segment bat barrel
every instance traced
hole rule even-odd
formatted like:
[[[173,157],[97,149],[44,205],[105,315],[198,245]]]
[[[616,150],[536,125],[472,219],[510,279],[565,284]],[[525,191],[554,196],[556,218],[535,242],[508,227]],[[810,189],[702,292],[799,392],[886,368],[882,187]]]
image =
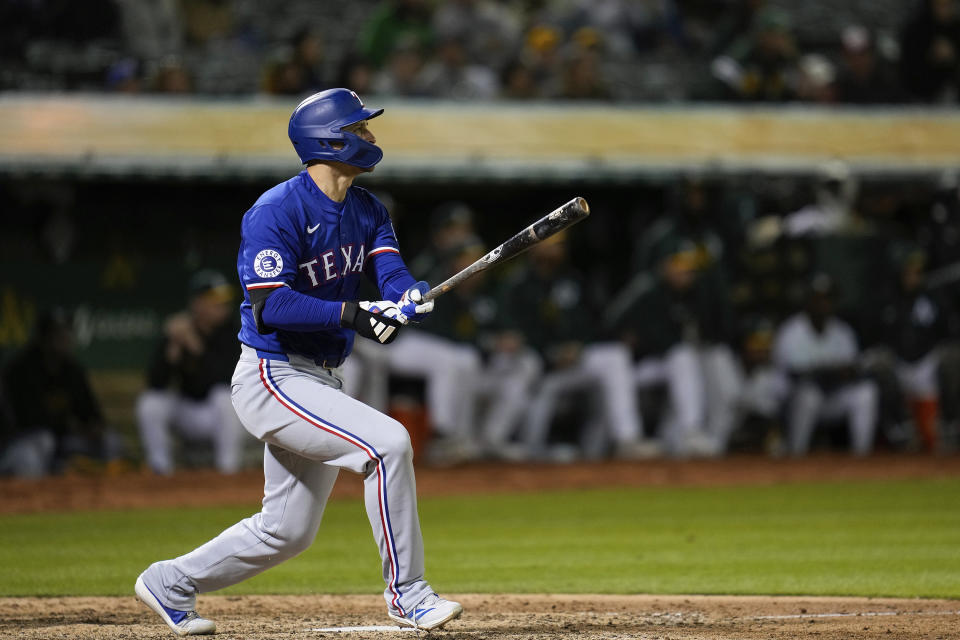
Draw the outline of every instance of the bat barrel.
[[[525,251],[530,247],[586,218],[590,212],[588,202],[583,197],[576,197],[521,231],[460,272],[434,287],[423,296],[425,301],[433,300],[451,289],[467,278],[494,265],[508,260]]]

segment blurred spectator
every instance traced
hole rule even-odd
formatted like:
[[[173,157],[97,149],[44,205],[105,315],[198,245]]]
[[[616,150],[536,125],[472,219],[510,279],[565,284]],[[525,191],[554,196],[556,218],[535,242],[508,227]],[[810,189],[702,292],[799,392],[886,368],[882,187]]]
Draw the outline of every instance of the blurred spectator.
[[[799,61],[798,66],[797,86],[796,93],[799,100],[821,104],[828,104],[835,101],[835,84],[836,70],[833,64],[824,55],[814,53],[802,56]]]
[[[156,474],[169,475],[174,469],[172,434],[177,433],[189,443],[204,440],[212,442],[215,466],[222,472],[231,473],[240,469],[246,433],[233,410],[229,385],[238,354],[232,304],[233,292],[223,274],[203,269],[189,280],[189,308],[167,319],[163,338],[158,345],[147,371],[147,388],[138,399],[136,409],[139,430],[147,464]]]
[[[433,17],[433,29],[437,40],[457,39],[462,42],[470,60],[480,62],[497,72],[503,69],[509,57],[516,51],[521,32],[521,17],[514,6],[506,3],[489,0],[450,0],[438,4]]]
[[[279,95],[298,95],[317,92],[325,86],[320,74],[320,69],[323,58],[323,45],[319,34],[309,26],[298,30],[291,39],[287,50],[272,64],[268,66],[265,82],[265,88],[268,93]]]
[[[857,337],[852,327],[834,314],[832,300],[835,293],[832,280],[824,274],[817,274],[811,281],[808,292],[806,309],[786,319],[777,331],[774,346],[774,362],[792,381],[787,418],[788,453],[798,456],[808,452],[816,424],[823,420],[846,420],[849,426],[851,451],[858,456],[868,455],[873,447],[878,415],[878,391],[874,382],[862,378],[858,370],[859,347]]]
[[[417,92],[430,97],[463,100],[488,100],[497,96],[499,89],[497,77],[490,68],[469,61],[463,44],[457,39],[448,37],[440,42],[435,52],[435,57],[425,65],[416,79]]]
[[[501,97],[510,100],[524,100],[537,99],[542,97],[537,86],[532,69],[520,59],[515,59],[507,63],[501,75]]]
[[[536,24],[531,26],[524,36],[519,56],[519,60],[532,76],[537,95],[543,98],[552,98],[557,96],[561,90],[563,58],[561,48],[561,32],[555,27],[543,24]]]
[[[798,54],[792,33],[792,25],[789,15],[777,9],[766,8],[756,16],[754,28],[749,38],[735,44],[723,55],[714,60],[712,65],[713,75],[724,85],[726,97],[751,102],[784,102],[796,98],[798,70],[797,66]]]
[[[734,331],[733,312],[719,266],[712,263],[711,256],[687,238],[675,237],[669,250],[662,242],[653,269],[639,271],[608,307],[606,322],[608,328],[633,350],[636,362],[631,378],[639,388],[666,388],[667,401],[658,429],[667,452],[677,456],[716,455],[725,450],[727,440],[735,425],[737,399],[741,391],[742,378],[728,344]]]
[[[142,89],[141,66],[137,60],[133,58],[123,58],[111,65],[106,72],[105,87],[108,91],[119,93],[134,94],[139,93]]]
[[[0,455],[0,472],[29,477],[35,477],[81,465],[84,460],[107,462],[118,459],[124,450],[120,436],[106,427],[99,403],[89,383],[86,371],[74,355],[74,338],[68,318],[62,310],[44,312],[38,319],[31,341],[10,359],[3,371],[2,379],[13,418],[14,431]]]
[[[366,95],[374,93],[373,85],[375,77],[375,70],[372,64],[361,56],[349,55],[341,62],[337,76],[336,87],[350,87],[360,95]]]
[[[708,44],[708,52],[713,56],[721,55],[732,48],[741,39],[753,31],[757,17],[766,6],[768,0],[732,0],[721,14],[718,22],[712,30],[712,37]]]
[[[572,50],[567,56],[564,63],[562,85],[560,97],[568,99],[583,100],[608,100],[612,97],[603,78],[603,73],[600,62],[600,46],[599,35],[593,29],[583,28],[574,33],[574,46]]]
[[[862,25],[848,25],[841,34],[842,56],[840,71],[835,86],[836,100],[841,103],[858,104],[886,104],[900,102],[902,98],[895,70],[880,56],[872,32]]]
[[[204,44],[213,40],[220,40],[228,38],[234,31],[236,24],[236,18],[234,4],[228,0],[191,0],[187,2],[181,1],[179,6],[184,24],[185,33],[188,41],[193,44]]]
[[[432,45],[434,36],[431,23],[432,15],[432,5],[426,0],[382,0],[373,14],[364,26],[359,36],[359,51],[377,70],[385,63],[388,56],[402,42],[416,42],[420,49],[427,49]],[[352,87],[356,91],[360,90],[352,85],[343,85]]]
[[[927,102],[956,102],[960,96],[960,16],[956,0],[920,0],[916,13],[903,30],[901,41],[901,72],[903,83],[914,98]]]
[[[62,0],[38,0],[34,2],[0,2],[0,86],[23,90],[100,90],[107,70],[114,59],[113,52],[120,48],[122,43],[119,12],[113,0],[93,0],[85,3],[69,2]]]
[[[525,343],[537,351],[548,371],[534,392],[521,439],[534,457],[555,456],[548,447],[552,423],[560,405],[567,405],[579,394],[586,394],[591,416],[578,434],[583,452],[590,456],[605,453],[607,445],[612,444],[615,455],[627,458],[649,457],[660,450],[644,440],[640,414],[630,377],[630,355],[626,346],[618,342],[597,342],[599,312],[584,278],[570,263],[565,234],[560,233],[530,248],[526,264],[512,275],[505,284],[500,299],[500,325],[508,337],[519,345]]]
[[[404,97],[415,97],[423,94],[424,90],[418,84],[419,75],[423,67],[423,56],[416,42],[412,41],[408,43],[400,43],[391,54],[383,68],[375,76],[372,83],[372,92],[377,94]]]
[[[123,39],[126,50],[136,59],[150,64],[166,57],[182,54],[184,35],[183,19],[180,8],[183,3],[178,0],[115,0],[120,12]]]
[[[575,0],[562,21],[574,29],[585,28],[603,34],[605,45],[613,56],[619,59],[634,59],[638,52],[657,50],[669,43],[681,44],[684,36],[679,19],[680,12],[674,0],[639,1],[635,0]]]
[[[153,82],[153,90],[158,93],[165,94],[190,94],[193,90],[193,81],[189,72],[185,66],[177,59],[171,58],[164,61],[159,67]]]

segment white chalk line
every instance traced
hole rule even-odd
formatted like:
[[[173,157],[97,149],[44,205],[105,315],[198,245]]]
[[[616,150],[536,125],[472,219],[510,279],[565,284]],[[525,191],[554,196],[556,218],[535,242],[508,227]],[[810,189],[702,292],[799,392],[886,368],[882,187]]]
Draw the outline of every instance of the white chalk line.
[[[417,630],[412,627],[403,627],[396,625],[371,625],[369,626],[337,627],[325,628],[315,628],[310,630],[316,632],[326,632],[345,633],[369,631],[390,632],[416,632]]]
[[[757,616],[747,619],[756,620],[779,620],[796,619],[819,618],[864,617],[899,616],[919,615],[924,616],[945,616],[960,615],[960,611],[939,611],[935,612],[913,611],[900,611],[898,612],[874,612],[840,613],[800,614],[762,616]]]

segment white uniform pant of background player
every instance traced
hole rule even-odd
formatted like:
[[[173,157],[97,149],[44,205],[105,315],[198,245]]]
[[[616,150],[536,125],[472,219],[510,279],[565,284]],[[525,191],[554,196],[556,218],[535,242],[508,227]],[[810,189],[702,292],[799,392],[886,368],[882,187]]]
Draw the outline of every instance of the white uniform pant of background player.
[[[261,512],[226,529],[217,537],[186,555],[151,565],[144,577],[146,584],[166,606],[181,610],[194,609],[196,593],[215,591],[243,581],[304,551],[314,541],[328,497],[341,468],[363,475],[366,510],[380,552],[386,589],[384,595],[390,609],[406,613],[433,591],[424,580],[423,546],[418,516],[410,439],[403,425],[341,392],[339,379],[309,362],[292,355],[291,362],[258,359],[255,352],[245,346],[233,379],[233,403],[246,429],[266,443],[264,457],[265,489]]]
[[[879,395],[876,385],[868,380],[845,385],[834,391],[824,392],[815,383],[801,382],[795,385],[788,409],[788,422],[790,454],[801,455],[807,453],[816,424],[821,420],[831,420],[846,419],[849,426],[852,453],[865,456],[872,449],[877,420]]]
[[[432,427],[441,435],[453,437],[469,435],[473,421],[473,396],[470,390],[474,389],[481,369],[479,354],[469,345],[463,345],[414,329],[407,329],[387,348],[375,344],[368,346],[358,341],[354,346],[356,353],[343,367],[345,390],[351,396],[370,399],[372,406],[386,411],[389,373],[425,378],[426,403]]]
[[[933,350],[923,357],[913,362],[901,360],[897,362],[896,371],[901,387],[910,399],[938,398],[939,394],[939,387],[937,376],[940,363],[940,354],[939,350]]]
[[[407,329],[388,348],[369,342],[355,342],[353,356],[343,365],[344,391],[383,411],[388,407],[388,381],[390,372],[423,378],[425,382],[427,407],[431,423],[440,435],[469,443],[477,443],[494,450],[510,437],[526,414],[530,387],[539,376],[542,367],[536,354],[527,349],[515,354],[494,354],[488,364],[484,367],[479,350],[471,344],[457,342],[420,331]],[[478,417],[478,406],[485,400],[486,410]]]
[[[228,386],[224,384],[213,386],[204,401],[189,399],[171,391],[150,389],[142,393],[138,399],[136,411],[140,435],[149,467],[159,474],[171,474],[175,467],[172,455],[172,434],[176,433],[189,441],[207,440],[213,443],[214,461],[217,469],[226,473],[236,472],[241,466],[243,450],[247,435],[236,415],[232,405]]]
[[[626,346],[619,343],[600,343],[584,347],[580,360],[573,366],[548,373],[543,378],[532,400],[522,439],[534,455],[543,454],[558,401],[562,395],[579,390],[588,390],[597,404],[600,423],[586,425],[587,433],[593,437],[583,444],[588,455],[599,453],[593,448],[606,442],[603,433],[616,444],[627,444],[635,442],[642,437],[642,424],[630,371],[630,354]]]
[[[51,431],[44,429],[37,429],[29,433],[21,435],[9,443],[7,447],[0,452],[0,474],[10,474],[18,477],[29,478],[39,478],[50,472],[50,468],[56,449],[56,439]]]
[[[745,385],[743,374],[731,350],[726,345],[710,345],[698,346],[682,343],[671,348],[661,357],[651,357],[640,360],[634,371],[633,379],[638,388],[665,385],[668,399],[658,430],[667,451],[675,455],[715,455],[725,451],[731,433],[736,428],[739,416],[738,403]]]

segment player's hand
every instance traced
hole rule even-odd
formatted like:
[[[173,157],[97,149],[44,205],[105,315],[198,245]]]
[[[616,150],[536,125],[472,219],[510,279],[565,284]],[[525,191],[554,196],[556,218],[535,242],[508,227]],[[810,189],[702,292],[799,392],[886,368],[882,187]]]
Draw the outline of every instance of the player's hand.
[[[363,301],[358,303],[354,302],[345,302],[341,314],[341,327],[354,329],[359,335],[383,344],[388,344],[394,340],[398,334],[400,329],[408,320],[400,311],[396,303],[385,301],[373,302]]]
[[[430,288],[429,284],[424,281],[419,281],[405,292],[399,302],[400,311],[411,321],[416,322],[420,321],[434,309],[434,301],[423,302],[423,297]]]

